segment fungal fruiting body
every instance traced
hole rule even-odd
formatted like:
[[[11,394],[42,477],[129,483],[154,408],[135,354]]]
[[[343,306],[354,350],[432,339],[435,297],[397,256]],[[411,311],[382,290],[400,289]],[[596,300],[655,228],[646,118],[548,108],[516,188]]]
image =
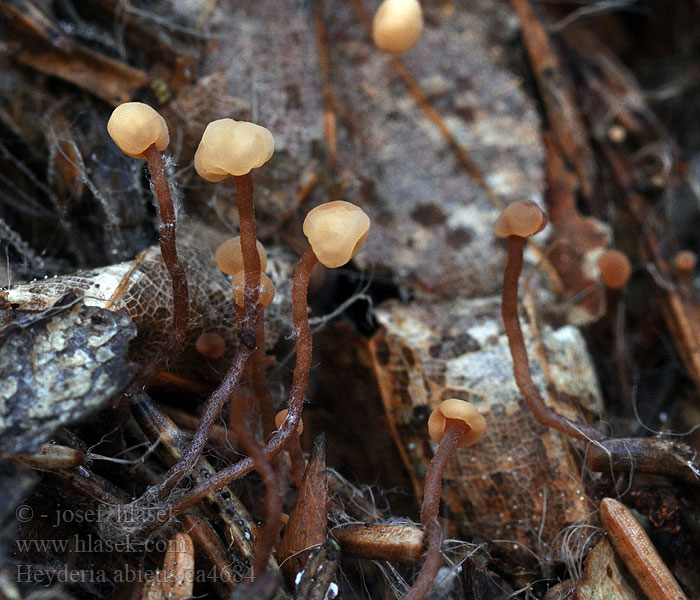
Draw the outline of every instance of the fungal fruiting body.
[[[437,443],[441,441],[445,433],[446,426],[450,419],[465,422],[469,428],[467,432],[461,436],[456,446],[457,448],[470,446],[477,442],[483,434],[486,428],[486,421],[474,404],[457,399],[449,399],[442,402],[431,414],[428,421],[428,429],[431,439]]]
[[[372,24],[372,38],[379,49],[391,54],[401,54],[410,49],[418,40],[422,33],[424,23],[422,9],[419,0],[384,0],[378,8],[374,16]]]
[[[281,427],[287,417],[288,411],[287,409],[283,409],[276,414],[275,419],[275,424],[278,430]],[[297,432],[300,436],[303,432],[303,422],[300,418],[297,428]]]
[[[535,202],[528,201],[519,201],[509,205],[496,220],[493,227],[496,236],[508,239],[506,267],[504,273],[502,295],[502,316],[512,358],[514,378],[525,401],[535,417],[544,424],[575,438],[587,440],[602,440],[606,437],[591,426],[574,422],[560,415],[546,405],[530,375],[528,358],[518,315],[518,287],[519,277],[522,270],[525,238],[543,230],[547,223],[547,217]]]
[[[208,123],[195,154],[194,165],[198,174],[207,181],[218,182],[232,176],[236,187],[240,228],[240,246],[242,261],[242,270],[234,271],[234,295],[242,305],[239,321],[240,328],[255,334],[256,346],[251,359],[252,379],[256,396],[259,400],[264,435],[269,435],[274,429],[274,414],[271,396],[264,380],[263,358],[264,354],[264,317],[261,309],[272,301],[274,290],[272,283],[262,272],[263,261],[257,245],[254,206],[252,170],[261,166],[270,159],[274,151],[274,139],[270,131],[257,124],[225,118]],[[233,269],[229,260],[217,261],[225,272]],[[242,293],[237,292],[237,288],[242,288]]]
[[[116,107],[107,123],[107,129],[110,136],[122,152],[133,158],[144,158],[144,154],[151,145],[155,145],[157,151],[163,151],[169,144],[169,132],[166,122],[158,112],[148,105],[140,102],[127,102]]]
[[[257,124],[225,118],[211,122],[207,125],[194,157],[194,165],[198,174],[207,181],[218,182],[230,176],[242,176],[248,174],[252,169],[260,167],[270,159],[274,151],[274,139],[270,131]]]
[[[346,265],[361,248],[365,241],[369,231],[370,220],[366,213],[356,205],[342,201],[335,201],[320,205],[309,212],[303,224],[303,231],[308,240],[319,262],[330,268],[335,268]]]
[[[164,161],[160,153],[169,145],[169,134],[167,125],[161,115],[151,107],[139,102],[127,102],[116,107],[107,124],[108,133],[120,149],[131,158],[146,158],[152,177],[152,182],[158,206],[161,223],[159,230],[161,253],[171,280],[173,296],[173,325],[170,335],[172,352],[176,354],[183,341],[186,333],[189,310],[189,294],[186,273],[178,257],[176,239],[176,216]]]
[[[538,233],[544,229],[547,224],[548,220],[546,215],[536,203],[532,201],[518,201],[510,204],[504,209],[494,223],[493,228],[494,233],[497,237],[506,238],[513,236],[524,238]]]
[[[631,265],[627,255],[618,250],[607,250],[601,254],[597,263],[602,281],[609,289],[616,290],[620,289],[626,285],[631,275]]]
[[[419,574],[403,600],[422,600],[429,590],[440,568],[441,560],[442,533],[437,519],[441,492],[441,484],[444,471],[455,449],[470,446],[478,442],[486,430],[486,420],[472,403],[457,399],[449,399],[440,403],[432,412],[428,421],[428,431],[431,439],[439,445],[426,472],[423,503],[421,510],[421,521],[427,541],[427,556]]]
[[[258,301],[262,307],[269,307],[275,297],[275,287],[273,283],[266,274],[260,272],[260,283],[258,297]],[[238,271],[233,278],[232,290],[235,303],[241,308],[244,306],[245,282],[245,271]]]
[[[195,343],[195,347],[198,353],[208,358],[215,359],[220,358],[226,352],[226,345],[223,339],[218,334],[211,332],[201,333],[198,337]]]
[[[689,250],[684,250],[677,253],[674,258],[674,266],[679,276],[686,276],[694,270],[697,262],[697,257],[695,253]]]
[[[236,236],[219,245],[215,253],[215,258],[218,268],[224,273],[233,275],[244,269],[243,255],[240,236]],[[260,262],[261,271],[265,270],[267,263],[267,256],[263,246],[258,240],[256,244]]]

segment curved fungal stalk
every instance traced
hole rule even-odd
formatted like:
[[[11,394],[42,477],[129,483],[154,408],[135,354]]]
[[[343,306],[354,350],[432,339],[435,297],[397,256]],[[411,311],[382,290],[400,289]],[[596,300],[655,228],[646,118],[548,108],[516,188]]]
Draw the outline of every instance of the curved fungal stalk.
[[[502,315],[513,363],[513,372],[518,387],[525,401],[537,420],[565,434],[578,439],[600,441],[607,438],[604,434],[589,425],[572,421],[547,407],[530,375],[529,363],[518,314],[518,285],[523,263],[523,252],[526,238],[541,231],[547,225],[547,216],[533,201],[523,201],[510,204],[502,213],[494,224],[494,234],[508,239],[507,260],[504,275],[502,293]]]
[[[149,166],[160,218],[159,233],[161,253],[171,280],[173,299],[173,324],[170,334],[171,339],[169,350],[171,354],[177,353],[185,338],[189,308],[189,293],[185,270],[178,257],[176,241],[176,216],[165,166],[161,153],[168,146],[170,138],[167,125],[161,115],[151,107],[139,102],[129,102],[120,105],[114,110],[107,124],[108,133],[120,149],[130,157],[139,159],[144,158]]]
[[[428,423],[429,436],[439,445],[427,470],[424,488],[424,496],[421,511],[421,523],[424,529],[427,542],[426,559],[414,583],[402,600],[422,600],[427,594],[439,570],[442,560],[442,533],[438,518],[442,479],[446,467],[456,448],[472,446],[480,439],[486,428],[486,422],[483,416],[472,403],[456,399],[450,399],[439,404],[431,414]]]
[[[274,410],[272,398],[265,384],[263,363],[264,355],[264,319],[257,314],[263,310],[259,303],[261,274],[261,260],[257,247],[253,190],[252,169],[260,167],[270,159],[274,151],[274,139],[269,130],[254,123],[235,121],[231,119],[219,119],[208,124],[195,154],[194,165],[199,175],[207,181],[217,182],[232,176],[237,192],[240,233],[240,246],[242,255],[245,286],[243,296],[243,317],[240,326],[244,334],[255,338],[256,342],[251,359],[251,368],[253,383],[261,415],[264,435],[269,435],[274,429]]]

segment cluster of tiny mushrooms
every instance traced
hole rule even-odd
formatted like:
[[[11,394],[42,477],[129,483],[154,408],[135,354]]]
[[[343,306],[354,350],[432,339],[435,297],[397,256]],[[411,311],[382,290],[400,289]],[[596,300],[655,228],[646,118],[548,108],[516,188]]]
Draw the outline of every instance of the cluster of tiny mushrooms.
[[[305,463],[299,442],[302,406],[310,367],[312,342],[307,313],[307,288],[312,268],[319,262],[331,269],[346,265],[361,248],[370,228],[370,219],[359,207],[344,201],[329,202],[310,210],[302,226],[310,245],[298,263],[293,279],[292,310],[297,355],[288,407],[275,416],[272,399],[264,380],[264,308],[272,303],[275,291],[273,283],[265,274],[267,255],[256,237],[251,170],[263,166],[275,152],[273,134],[257,124],[224,118],[208,123],[194,158],[194,168],[202,178],[213,183],[232,177],[236,187],[241,235],[225,242],[216,250],[215,261],[222,272],[232,276],[232,293],[236,307],[241,344],[225,377],[207,402],[197,430],[186,452],[159,483],[129,505],[135,507],[161,506],[169,501],[169,515],[178,515],[213,491],[256,469],[266,484],[266,520],[258,534],[252,576],[259,575],[266,567],[281,524],[279,492],[270,463],[284,448],[288,451],[294,480],[300,485]],[[162,153],[169,144],[168,126],[152,107],[136,101],[117,106],[106,128],[116,144],[127,156],[148,161],[158,210],[161,253],[172,283],[173,311],[170,346],[172,356],[184,343],[189,311],[189,295],[186,275],[176,249],[176,217]],[[571,437],[595,443],[604,441],[607,436],[589,425],[571,421],[547,407],[530,376],[529,364],[518,315],[518,284],[526,239],[546,228],[546,214],[532,200],[510,203],[494,223],[494,235],[507,239],[507,256],[502,295],[502,315],[513,361],[514,378],[523,397],[537,419]],[[426,474],[421,518],[426,548],[425,562],[405,598],[415,600],[425,597],[441,565],[442,532],[438,519],[442,475],[454,451],[477,443],[488,425],[473,403],[451,398],[436,406],[428,420],[428,431],[437,448]],[[224,405],[232,398],[245,368],[249,368],[265,444],[232,420],[231,425],[249,457],[233,464],[173,500],[166,500],[170,491],[193,468]],[[685,598],[632,514],[614,499],[604,499],[600,513],[613,544],[651,598]],[[419,0],[385,0],[377,10],[373,23],[373,40],[380,49],[392,54],[404,53],[417,42],[424,26]],[[602,254],[598,263],[602,281],[613,291],[624,287],[630,275],[630,262],[624,254],[613,249]],[[196,340],[196,350],[210,358],[222,357],[226,348],[221,336],[206,331]],[[692,269],[687,256],[678,256],[678,269]],[[145,523],[143,529],[159,527],[161,522]],[[649,574],[650,555],[654,556],[653,576]]]

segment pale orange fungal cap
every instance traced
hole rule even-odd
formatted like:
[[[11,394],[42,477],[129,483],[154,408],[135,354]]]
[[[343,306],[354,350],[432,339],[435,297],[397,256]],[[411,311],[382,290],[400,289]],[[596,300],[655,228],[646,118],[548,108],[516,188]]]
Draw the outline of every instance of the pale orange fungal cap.
[[[507,206],[501,213],[494,223],[493,228],[494,233],[497,237],[506,238],[511,236],[528,237],[540,232],[546,227],[548,220],[546,214],[535,202],[527,200],[514,202]]]
[[[263,127],[253,123],[226,118],[211,122],[207,126],[195,154],[194,165],[198,174],[207,181],[218,182],[230,176],[242,176],[261,166],[270,159],[274,151],[274,139],[270,131]]]
[[[307,215],[303,224],[303,231],[309,241],[313,251],[320,262],[327,267],[334,268],[342,266],[349,262],[361,248],[368,234],[370,226],[370,220],[368,216],[362,209],[355,205],[344,201],[333,201],[319,206],[311,210]]]
[[[260,285],[258,302],[264,307],[269,307],[275,297],[275,287],[273,283],[267,275],[261,272],[260,277]],[[233,285],[232,290],[235,304],[241,307],[244,305],[245,273],[242,269],[236,273],[233,278]]]
[[[196,350],[202,355],[208,358],[215,359],[220,358],[226,352],[226,344],[222,337],[215,333],[211,332],[205,332],[198,337],[195,343]]]
[[[674,265],[677,271],[681,274],[686,274],[692,272],[695,268],[697,261],[695,253],[689,250],[684,250],[678,252],[674,258]]]
[[[422,9],[419,0],[384,0],[378,8],[374,16],[372,26],[372,36],[375,44],[382,50],[391,54],[400,54],[410,49],[419,39],[423,30],[424,22]]]
[[[138,102],[127,102],[116,107],[113,112],[107,124],[107,129],[110,136],[117,145],[124,153],[133,158],[143,158],[146,150],[153,144],[158,151],[163,151],[169,144],[169,133],[167,125],[162,116],[154,109],[146,104]]]
[[[275,419],[275,425],[278,430],[282,425],[286,419],[288,413],[288,409],[283,409],[276,414]],[[300,436],[303,432],[303,421],[300,417],[297,427],[297,432]]]
[[[627,284],[631,274],[631,265],[627,255],[618,250],[607,250],[601,254],[597,263],[603,283],[610,289],[615,290],[622,288]]]
[[[478,410],[475,405],[469,402],[457,399],[449,399],[440,403],[433,411],[428,420],[428,431],[431,439],[437,443],[441,441],[444,434],[448,419],[453,419],[462,421],[469,427],[469,431],[458,442],[457,447],[466,447],[475,444],[482,436],[486,428],[486,420]]]
[[[244,269],[240,236],[236,236],[219,245],[215,253],[215,258],[218,268],[224,273],[233,275],[238,272]],[[256,244],[260,260],[261,271],[265,270],[267,263],[267,257],[266,252],[262,244],[256,240]]]

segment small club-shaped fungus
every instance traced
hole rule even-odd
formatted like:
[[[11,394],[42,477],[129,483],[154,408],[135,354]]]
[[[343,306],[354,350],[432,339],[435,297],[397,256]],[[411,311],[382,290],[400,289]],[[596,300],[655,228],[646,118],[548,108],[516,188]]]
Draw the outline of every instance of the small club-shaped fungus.
[[[247,174],[253,169],[261,166],[270,159],[274,151],[274,138],[268,129],[253,123],[237,121],[229,118],[212,121],[207,125],[194,157],[194,165],[198,174],[207,181],[218,182],[230,176],[242,176]]]
[[[597,263],[603,283],[609,288],[613,290],[617,290],[625,286],[630,277],[631,271],[631,265],[629,259],[623,252],[616,250],[606,250],[600,257]]]
[[[510,204],[504,209],[494,223],[493,230],[496,236],[502,238],[507,238],[511,236],[516,236],[525,238],[540,232],[544,229],[548,221],[546,214],[542,210],[534,201],[518,201]]]
[[[428,431],[431,439],[437,443],[441,441],[444,434],[448,419],[451,419],[463,421],[469,429],[468,432],[461,437],[456,447],[466,447],[475,444],[482,436],[486,428],[486,421],[483,416],[473,404],[469,402],[457,399],[448,399],[439,404],[433,411],[430,416],[428,422]]]
[[[268,276],[261,272],[260,277],[260,282],[258,302],[264,307],[269,307],[275,297],[275,286]],[[233,295],[236,305],[242,308],[244,305],[245,273],[242,269],[236,273],[233,278]]]
[[[225,353],[226,347],[224,340],[218,334],[210,332],[200,334],[195,343],[195,347],[198,353],[208,358],[215,359],[220,358]]]
[[[166,122],[158,112],[148,105],[140,102],[127,102],[116,107],[109,120],[107,126],[108,133],[116,144],[124,153],[133,158],[144,158],[145,151],[153,144],[158,151],[163,151],[169,144],[169,132]]]
[[[288,413],[288,409],[283,409],[276,414],[275,419],[275,425],[278,430],[284,422],[286,418]],[[300,417],[296,431],[300,436],[303,432],[304,427],[303,425],[303,421]]]
[[[423,30],[423,15],[419,0],[384,0],[375,13],[372,25],[372,34],[374,42],[379,49],[391,54],[401,54],[410,49],[419,39]]]
[[[219,245],[215,254],[215,258],[218,268],[224,273],[233,275],[244,269],[243,257],[240,236],[237,236]],[[258,241],[256,241],[257,249],[260,260],[260,265],[261,271],[265,270],[267,263],[267,256],[263,245]]]
[[[342,201],[333,201],[319,206],[311,210],[307,215],[303,225],[303,230],[318,260],[327,267],[334,268],[342,266],[349,262],[361,248],[369,232],[370,220],[367,214],[359,207],[350,203]]]

